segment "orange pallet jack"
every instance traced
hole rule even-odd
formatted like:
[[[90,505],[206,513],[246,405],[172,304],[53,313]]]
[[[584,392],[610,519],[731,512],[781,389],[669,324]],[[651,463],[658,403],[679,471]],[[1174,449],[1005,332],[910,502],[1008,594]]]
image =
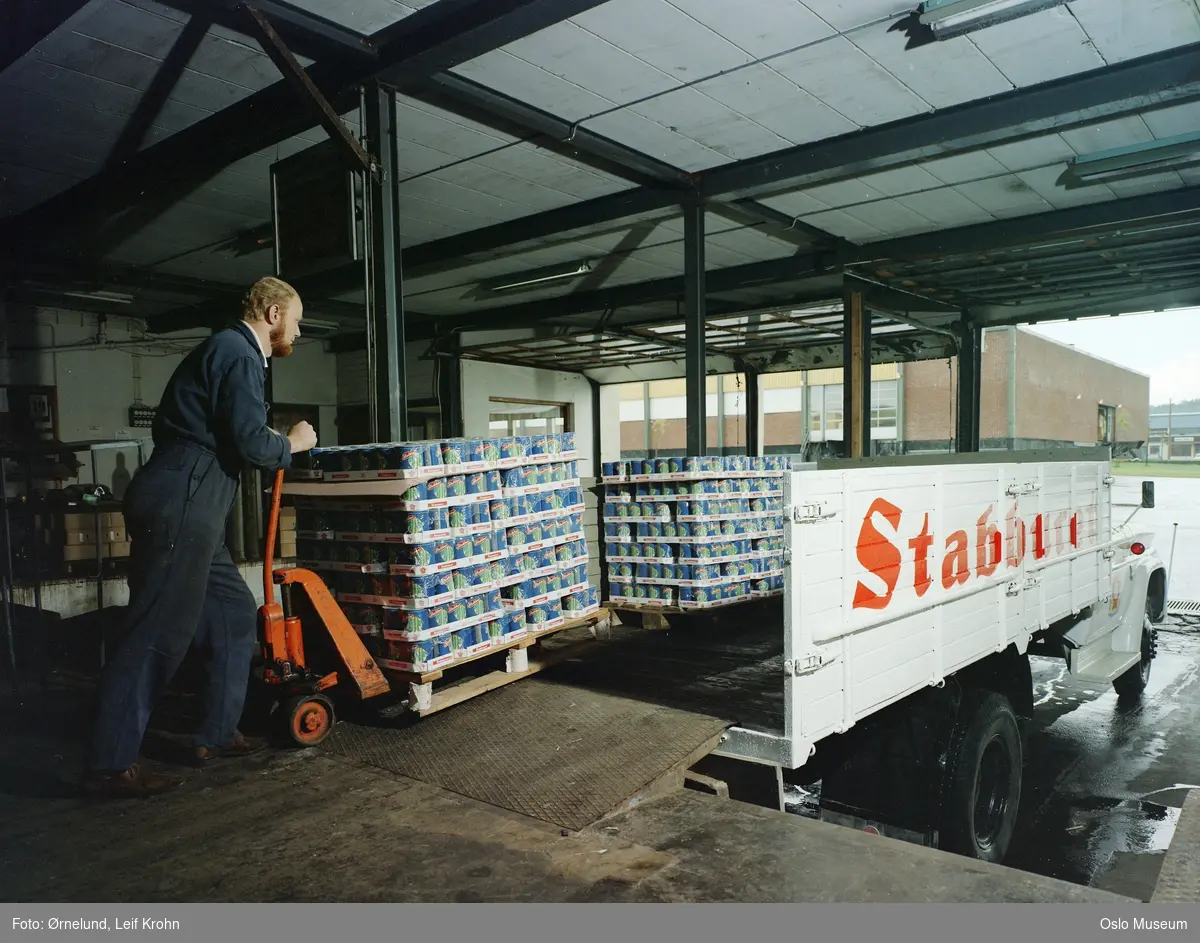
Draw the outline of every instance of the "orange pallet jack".
[[[309,748],[325,740],[337,722],[332,694],[349,694],[363,701],[390,692],[391,686],[319,575],[303,568],[274,570],[274,551],[280,513],[284,473],[278,470],[274,481],[264,557],[264,604],[259,611],[259,658],[254,672],[280,704],[289,735],[296,744]],[[306,659],[302,618],[288,613],[288,595],[283,586],[303,589],[314,613],[333,644],[342,664],[328,672],[315,669]],[[274,585],[281,586],[280,602],[275,601]]]

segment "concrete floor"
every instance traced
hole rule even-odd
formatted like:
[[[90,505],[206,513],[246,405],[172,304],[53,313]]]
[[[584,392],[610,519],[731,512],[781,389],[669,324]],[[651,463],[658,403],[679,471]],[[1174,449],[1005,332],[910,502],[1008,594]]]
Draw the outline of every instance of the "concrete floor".
[[[5,899],[15,901],[592,901],[1120,901],[1108,892],[974,862],[778,812],[686,791],[675,791],[575,834],[316,751],[281,751],[192,773],[181,791],[151,800],[96,805],[73,797],[70,785],[80,766],[80,743],[68,734],[87,706],[64,695],[19,717],[0,742],[0,834],[0,884]]]
[[[1179,841],[1200,842],[1200,827],[1189,819],[1175,831],[1187,787],[1200,785],[1200,625],[1179,623],[1164,630],[1148,697],[1138,709],[1120,709],[1110,689],[1060,678],[1061,663],[1038,660],[1034,667],[1039,701],[1019,831],[1006,868],[997,868],[789,815],[684,791],[657,798],[581,832],[571,833],[401,777],[315,751],[273,751],[265,756],[189,774],[189,783],[176,794],[144,802],[96,805],[83,802],[72,793],[82,760],[78,735],[89,723],[87,692],[62,690],[18,710],[0,711],[0,895],[7,900],[46,901],[312,900],[377,901],[711,901],[1121,901],[1150,899],[1168,846],[1176,859],[1196,856]],[[1200,599],[1200,542],[1184,535],[1200,518],[1200,481],[1159,481],[1157,509],[1138,513],[1153,529],[1164,557],[1169,553],[1172,522],[1181,521],[1171,595]],[[1137,480],[1117,479],[1117,501],[1137,501]]]
[[[1062,662],[1034,659],[1037,705],[1022,799],[1023,815],[1006,863],[1018,868],[1108,890],[1141,900],[1150,899],[1189,788],[1200,788],[1200,628],[1178,624],[1160,629],[1159,653],[1152,666],[1150,685],[1140,706],[1121,707],[1111,687],[1075,681],[1064,675]]]

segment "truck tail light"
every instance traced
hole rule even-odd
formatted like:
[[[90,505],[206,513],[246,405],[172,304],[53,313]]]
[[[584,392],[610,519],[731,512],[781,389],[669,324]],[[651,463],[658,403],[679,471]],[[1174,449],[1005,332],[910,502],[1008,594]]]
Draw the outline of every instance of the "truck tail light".
[[[1142,542],[1133,542],[1130,548],[1133,555],[1142,555],[1145,551],[1146,547]]]

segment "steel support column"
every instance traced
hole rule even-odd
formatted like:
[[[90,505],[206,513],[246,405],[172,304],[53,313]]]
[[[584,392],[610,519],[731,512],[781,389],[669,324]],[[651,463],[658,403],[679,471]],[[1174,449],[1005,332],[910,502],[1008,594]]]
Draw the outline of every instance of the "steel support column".
[[[596,486],[594,492],[598,496],[596,500],[596,515],[599,535],[598,541],[603,541],[603,525],[600,519],[603,515],[603,503],[602,490],[599,486],[599,482],[602,477],[603,447],[602,383],[589,377],[588,381],[591,387],[591,417],[593,426],[591,447],[592,453],[592,477]],[[600,596],[602,600],[608,598],[609,592],[608,570],[606,566],[600,565],[598,574]],[[585,523],[592,523],[589,519]]]
[[[854,288],[847,288],[844,293],[844,328],[843,395],[843,449],[845,457],[860,458],[871,455],[870,428],[871,404],[870,400],[872,368],[870,315],[864,309],[862,292]]]
[[[965,312],[958,326],[959,344],[957,381],[956,452],[963,453],[980,451],[981,362],[982,344],[982,328],[971,319],[969,312]]]
[[[748,366],[744,368],[746,388],[745,406],[746,420],[746,455],[751,456],[757,456],[762,454],[762,440],[759,411],[760,407],[760,372]]]
[[[461,363],[461,342],[458,334],[452,334],[448,340],[438,344],[438,369],[437,392],[440,409],[440,427],[441,435],[448,438],[461,437],[463,433]]]
[[[683,206],[685,235],[684,244],[684,280],[686,339],[687,454],[691,456],[707,455],[706,428],[706,309],[705,206],[701,200],[691,200]]]
[[[367,356],[370,379],[370,420],[376,442],[402,442],[408,434],[404,313],[399,231],[397,132],[397,110],[395,93],[380,84],[372,84],[366,91],[366,128],[369,145],[378,163],[377,179],[365,178],[369,192],[368,287]]]

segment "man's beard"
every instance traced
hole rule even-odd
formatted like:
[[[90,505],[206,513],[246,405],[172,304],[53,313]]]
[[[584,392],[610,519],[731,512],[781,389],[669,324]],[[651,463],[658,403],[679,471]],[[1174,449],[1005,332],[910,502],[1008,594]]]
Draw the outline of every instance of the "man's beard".
[[[288,356],[293,352],[293,348],[292,344],[284,340],[284,324],[280,325],[272,329],[269,335],[269,340],[273,357],[284,357]]]

